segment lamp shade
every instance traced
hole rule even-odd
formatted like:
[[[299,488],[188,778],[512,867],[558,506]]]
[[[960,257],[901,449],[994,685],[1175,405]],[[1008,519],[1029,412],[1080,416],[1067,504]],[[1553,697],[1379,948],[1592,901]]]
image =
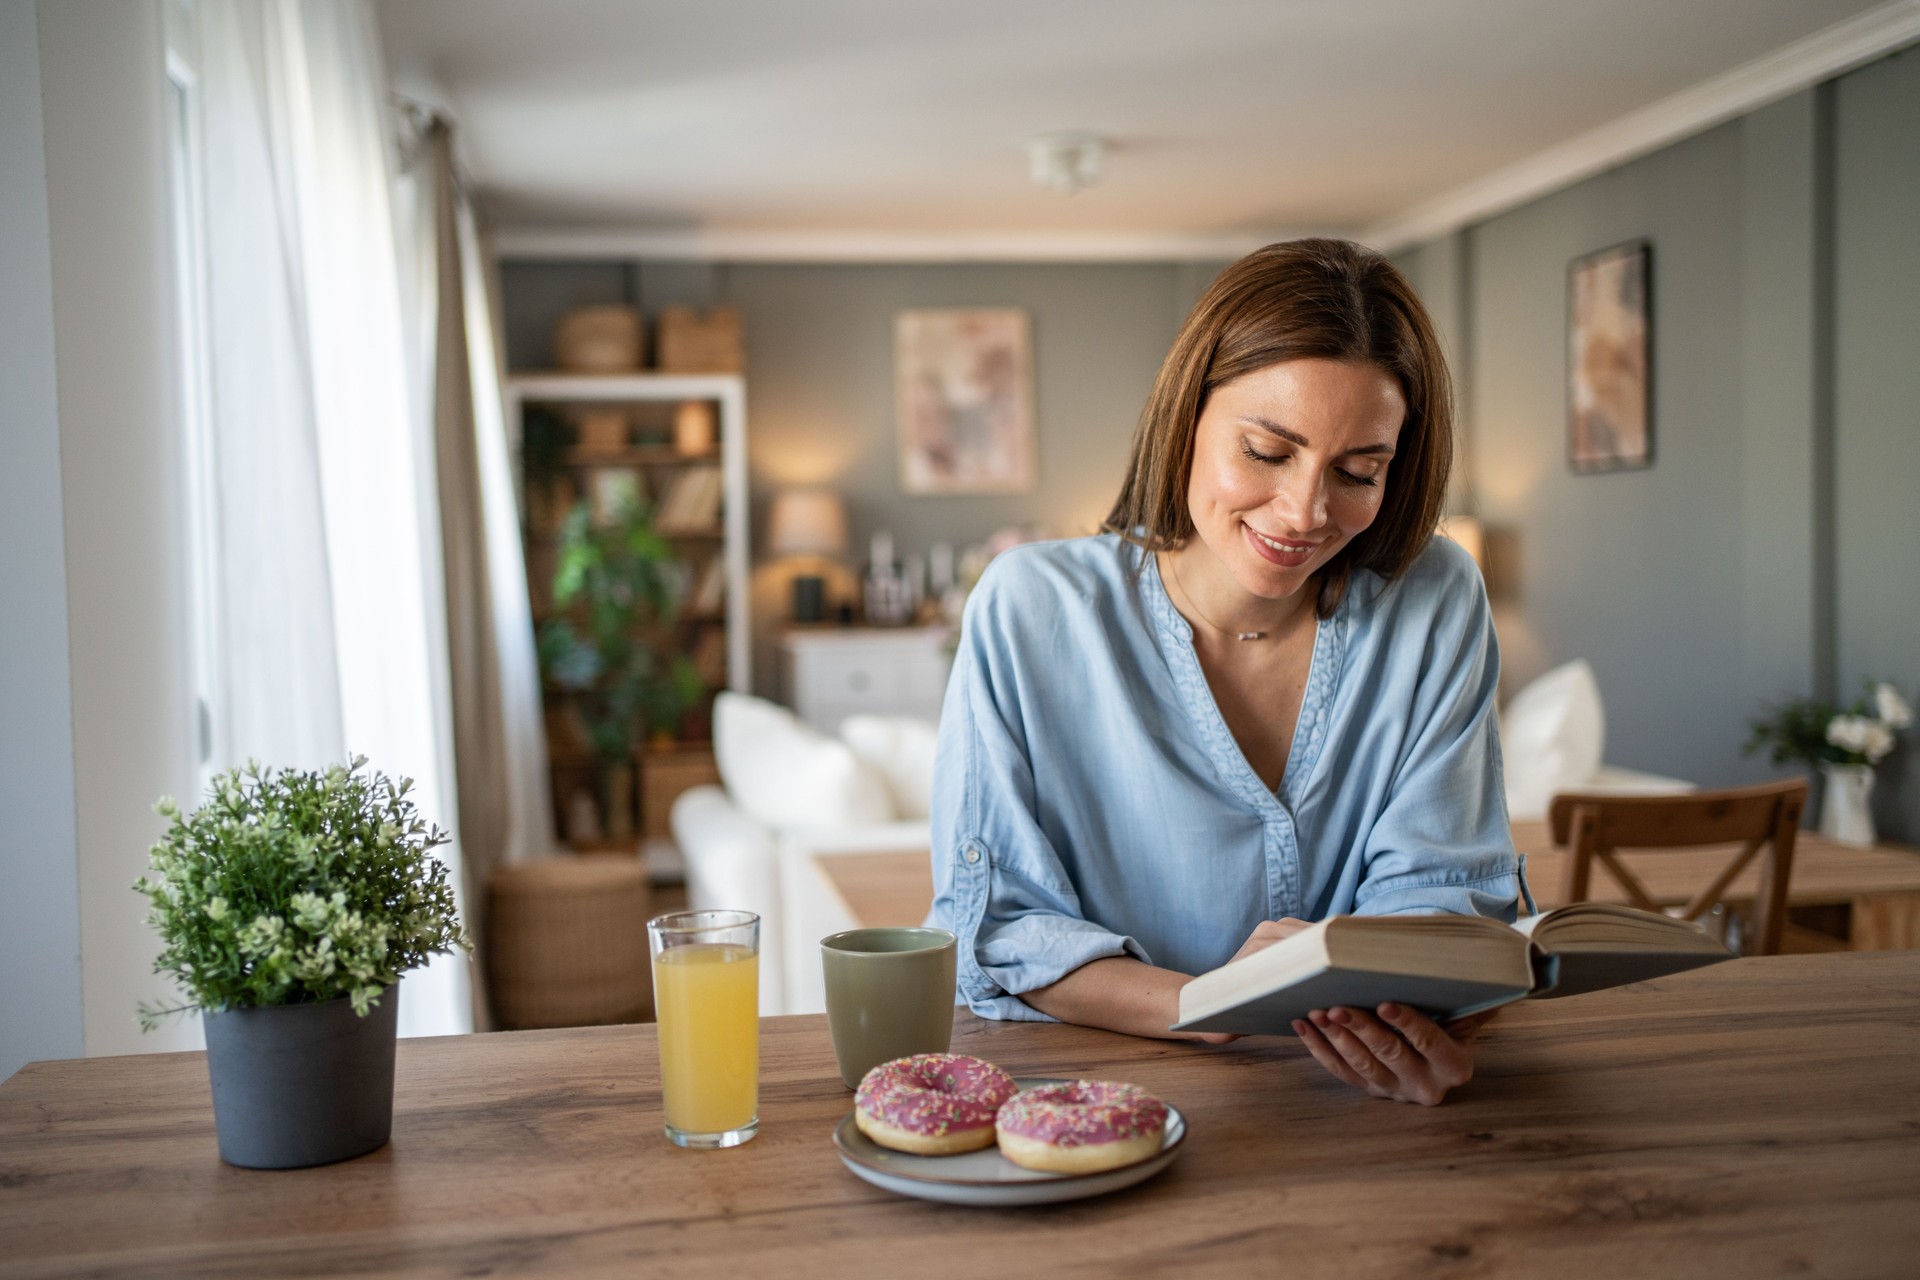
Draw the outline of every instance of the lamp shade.
[[[1487,570],[1486,541],[1484,528],[1479,520],[1473,516],[1457,515],[1442,518],[1439,524],[1438,532],[1454,541],[1470,554],[1485,576]]]
[[[838,495],[822,490],[785,490],[776,494],[770,515],[769,548],[774,555],[812,555],[837,556],[845,551],[847,543],[847,523],[844,505]]]

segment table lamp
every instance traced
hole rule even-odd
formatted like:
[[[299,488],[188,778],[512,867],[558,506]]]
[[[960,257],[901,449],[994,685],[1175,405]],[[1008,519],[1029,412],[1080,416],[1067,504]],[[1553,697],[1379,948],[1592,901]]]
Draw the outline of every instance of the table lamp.
[[[1486,530],[1478,518],[1468,515],[1444,516],[1439,523],[1438,532],[1454,541],[1466,550],[1480,568],[1484,577],[1487,573],[1488,565],[1486,542]]]
[[[838,495],[824,490],[792,489],[776,493],[770,516],[769,549],[776,556],[836,557],[845,551],[848,536],[845,508]],[[820,575],[802,574],[793,579],[793,622],[818,623],[825,618],[825,580]]]

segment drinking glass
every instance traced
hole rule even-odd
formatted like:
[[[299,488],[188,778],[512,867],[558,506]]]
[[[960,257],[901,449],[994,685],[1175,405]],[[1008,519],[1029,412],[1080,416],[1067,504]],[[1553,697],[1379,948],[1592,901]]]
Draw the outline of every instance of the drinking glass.
[[[728,1148],[749,1141],[757,1132],[759,916],[742,910],[708,910],[665,914],[647,923],[653,970],[666,1135],[676,1145],[689,1148]]]

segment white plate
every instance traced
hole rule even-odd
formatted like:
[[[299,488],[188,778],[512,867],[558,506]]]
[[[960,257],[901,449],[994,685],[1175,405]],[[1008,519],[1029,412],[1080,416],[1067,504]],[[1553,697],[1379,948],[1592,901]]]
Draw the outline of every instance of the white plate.
[[[1155,1175],[1173,1160],[1186,1136],[1184,1116],[1170,1105],[1161,1151],[1143,1160],[1120,1168],[1085,1174],[1062,1174],[1025,1169],[1006,1159],[995,1147],[953,1156],[924,1156],[895,1151],[876,1144],[859,1129],[852,1112],[837,1126],[832,1139],[843,1161],[854,1174],[876,1186],[903,1195],[947,1203],[977,1206],[1012,1206],[1041,1204],[1096,1196],[1131,1186]],[[1017,1078],[1016,1083],[1022,1090],[1065,1081],[1053,1078]]]

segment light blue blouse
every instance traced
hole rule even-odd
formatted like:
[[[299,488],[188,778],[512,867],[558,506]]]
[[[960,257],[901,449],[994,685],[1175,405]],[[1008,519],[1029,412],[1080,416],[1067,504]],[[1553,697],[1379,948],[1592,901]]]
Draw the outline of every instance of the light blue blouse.
[[[1261,921],[1352,914],[1477,913],[1512,921],[1525,886],[1505,815],[1495,702],[1499,658],[1482,581],[1473,561],[1456,544],[1436,537],[1397,583],[1359,571],[1339,609],[1318,625],[1306,691],[1281,785],[1270,792],[1246,761],[1214,702],[1192,645],[1192,629],[1171,604],[1153,559],[1113,535],[1018,547],[995,558],[969,601],[940,725],[932,806],[934,922],[959,936],[959,989],[977,1015],[1005,1019],[1050,1020],[1017,998],[1095,959],[1122,955],[1194,975],[1226,963]]]

